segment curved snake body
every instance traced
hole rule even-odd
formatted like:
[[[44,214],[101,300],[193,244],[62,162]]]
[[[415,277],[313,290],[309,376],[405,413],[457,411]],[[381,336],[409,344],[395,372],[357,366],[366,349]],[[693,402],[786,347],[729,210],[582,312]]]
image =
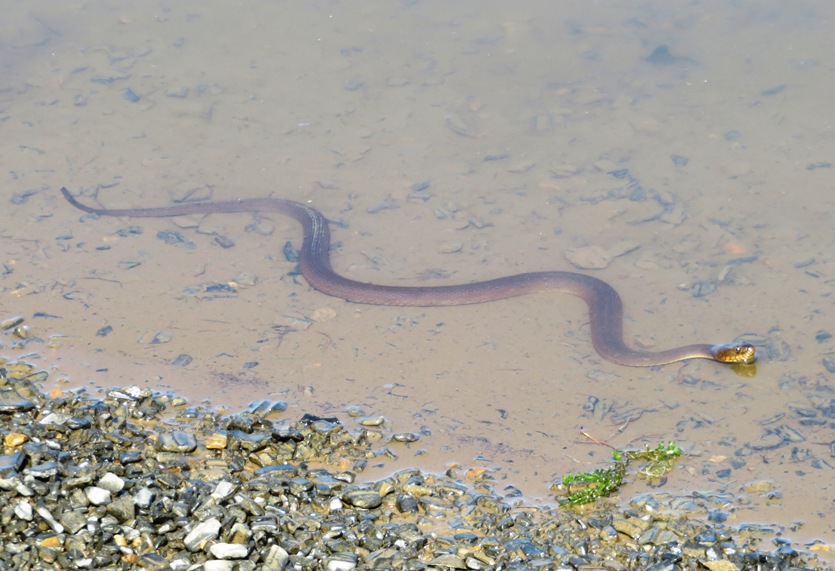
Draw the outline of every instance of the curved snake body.
[[[582,298],[588,305],[592,341],[595,349],[605,359],[621,365],[647,367],[700,358],[729,363],[753,363],[756,357],[754,347],[748,344],[728,344],[724,345],[694,344],[657,352],[644,352],[631,349],[623,341],[622,302],[616,291],[604,281],[584,274],[562,271],[529,272],[465,284],[437,286],[395,286],[364,283],[343,277],[332,269],[329,256],[330,234],[326,218],[316,209],[294,201],[268,197],[204,203],[188,203],[152,208],[107,209],[88,206],[75,199],[66,188],[61,188],[62,195],[75,207],[86,212],[106,216],[143,217],[166,217],[199,214],[254,212],[277,212],[291,217],[302,225],[303,239],[299,259],[300,272],[311,286],[320,292],[356,303],[393,306],[451,306],[480,303],[550,290],[568,293]]]

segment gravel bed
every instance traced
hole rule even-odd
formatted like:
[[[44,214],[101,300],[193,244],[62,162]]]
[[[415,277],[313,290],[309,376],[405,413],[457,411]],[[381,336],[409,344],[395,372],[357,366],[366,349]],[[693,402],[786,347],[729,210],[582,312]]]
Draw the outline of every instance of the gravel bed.
[[[417,438],[409,433],[391,434],[373,422],[357,423],[351,431],[337,419],[306,416],[291,423],[279,404],[262,403],[248,412],[230,415],[191,405],[182,398],[135,387],[107,390],[95,395],[82,391],[47,396],[38,388],[46,376],[25,363],[0,363],[0,425],[5,447],[0,459],[0,567],[7,569],[128,569],[225,571],[394,569],[415,570],[589,569],[712,570],[821,569],[822,565],[780,539],[777,526],[755,525],[732,527],[725,524],[729,498],[721,496],[652,494],[633,499],[626,508],[609,503],[578,509],[530,505],[496,491],[489,471],[476,469],[437,475],[409,469],[373,483],[359,483],[361,472],[369,461]]]

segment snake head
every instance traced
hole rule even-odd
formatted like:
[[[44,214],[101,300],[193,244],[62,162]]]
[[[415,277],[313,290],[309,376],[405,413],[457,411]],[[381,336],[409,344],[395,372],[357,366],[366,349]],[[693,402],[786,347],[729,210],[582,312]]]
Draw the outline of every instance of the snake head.
[[[715,360],[725,363],[732,364],[753,364],[756,360],[756,350],[753,345],[746,343],[733,343],[716,345],[711,348],[711,352]]]

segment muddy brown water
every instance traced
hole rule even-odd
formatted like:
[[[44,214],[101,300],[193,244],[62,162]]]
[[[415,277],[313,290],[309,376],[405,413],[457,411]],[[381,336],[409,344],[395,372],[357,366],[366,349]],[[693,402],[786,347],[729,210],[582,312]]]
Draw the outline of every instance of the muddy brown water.
[[[579,435],[581,429],[621,447],[675,440],[689,452],[665,485],[674,490],[741,490],[748,482],[770,481],[768,492],[746,495],[733,515],[739,521],[779,522],[795,542],[833,544],[833,376],[823,364],[832,354],[833,215],[831,110],[834,87],[824,24],[833,8],[819,3],[794,11],[780,3],[712,7],[649,2],[639,9],[571,3],[415,2],[380,6],[315,2],[299,5],[196,3],[148,6],[114,1],[106,6],[47,3],[12,7],[0,35],[0,151],[4,167],[2,314],[25,316],[36,339],[21,351],[3,348],[7,357],[33,351],[63,389],[133,384],[171,391],[238,411],[262,398],[288,401],[288,418],[307,413],[342,416],[350,405],[387,418],[392,430],[422,432],[422,439],[369,471],[369,478],[408,465],[439,471],[452,464],[488,467],[532,501],[551,501],[547,488],[559,474],[604,465],[609,453]],[[642,370],[609,364],[591,349],[583,303],[569,296],[545,294],[469,307],[395,308],[352,305],[310,290],[283,252],[285,242],[301,243],[296,224],[278,216],[225,215],[198,219],[91,219],[67,206],[57,191],[63,184],[106,207],[154,206],[197,195],[219,200],[270,195],[310,202],[334,222],[333,266],[351,279],[404,285],[457,283],[528,271],[596,266],[588,271],[614,285],[624,298],[628,342],[649,349],[746,337],[760,345],[763,355],[753,378],[706,361]],[[176,231],[194,247],[170,245],[157,234]],[[647,489],[636,481],[624,496]]]

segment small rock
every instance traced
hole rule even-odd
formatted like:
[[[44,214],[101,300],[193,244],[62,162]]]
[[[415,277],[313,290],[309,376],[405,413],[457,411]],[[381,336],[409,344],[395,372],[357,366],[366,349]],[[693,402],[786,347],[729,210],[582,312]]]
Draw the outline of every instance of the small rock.
[[[37,404],[33,401],[23,397],[11,387],[0,388],[0,412],[19,412],[33,409]]]
[[[48,461],[30,467],[24,470],[24,473],[33,477],[43,480],[55,477],[57,474],[57,463],[53,461]]]
[[[467,567],[464,559],[456,555],[448,554],[443,554],[429,561],[429,566],[442,567],[456,569],[466,569]]]
[[[218,500],[223,500],[227,498],[233,494],[238,488],[234,483],[227,481],[220,481],[216,485],[214,490],[210,496]]]
[[[85,489],[85,493],[90,503],[96,506],[105,504],[111,501],[111,491],[95,486],[91,486]]]
[[[181,431],[174,431],[161,434],[157,443],[157,449],[162,451],[184,453],[193,452],[197,447],[197,441],[194,434]]]
[[[0,455],[0,475],[4,475],[18,471],[22,468],[26,461],[27,456],[21,452],[16,452],[18,453],[10,454]]]
[[[402,494],[397,497],[396,504],[398,510],[402,513],[412,513],[418,511],[418,503],[416,499],[412,496],[408,494]]]
[[[327,571],[349,571],[355,568],[357,564],[357,556],[351,553],[337,553],[328,559],[326,565]]]
[[[754,481],[743,485],[742,490],[747,493],[755,493],[759,494],[769,492],[774,490],[774,482],[768,481],[760,480],[762,481]]]
[[[226,448],[228,444],[228,437],[226,434],[216,433],[207,438],[205,445],[207,449],[214,450],[221,450]]]
[[[108,472],[99,480],[98,487],[103,488],[115,494],[121,491],[125,485],[125,481],[115,474]]]
[[[371,490],[353,490],[346,493],[343,499],[345,503],[358,508],[371,509],[378,507],[382,504],[382,497],[378,492]]]
[[[216,543],[210,547],[210,551],[213,556],[219,559],[241,559],[248,556],[249,551],[246,545],[229,543]]]
[[[452,253],[460,252],[464,247],[463,243],[455,241],[448,241],[441,244],[438,249],[438,252],[447,254]]]
[[[612,526],[619,532],[635,539],[639,538],[644,531],[649,527],[650,523],[638,518],[631,518],[615,517],[612,522]]]
[[[186,536],[183,541],[186,549],[193,552],[198,550],[203,543],[207,540],[217,538],[221,527],[220,521],[214,517],[195,526]]]
[[[134,496],[134,502],[138,507],[147,509],[151,504],[156,494],[151,489],[147,487],[143,487],[137,491],[137,492]]]
[[[4,445],[11,448],[15,448],[23,444],[28,441],[29,437],[25,434],[17,432],[11,432],[4,437]]]
[[[87,516],[84,512],[75,510],[69,510],[62,513],[59,518],[61,523],[69,534],[75,534],[86,526],[87,522]]]
[[[132,521],[135,517],[135,505],[133,499],[129,496],[125,495],[110,503],[106,507],[106,512],[116,518],[122,523],[126,523]]]
[[[701,564],[711,571],[739,571],[739,568],[733,563],[729,561],[725,560],[718,560],[716,561],[701,561]]]
[[[55,519],[49,510],[44,507],[39,507],[36,511],[37,514],[46,521],[55,532],[60,534],[64,532],[64,528],[62,524],[55,520]]]
[[[153,571],[162,571],[170,569],[177,569],[174,567],[169,565],[169,561],[163,557],[156,553],[146,553],[139,558],[139,563],[142,568]],[[172,566],[173,562],[171,562]]]
[[[272,545],[263,560],[262,569],[268,571],[282,571],[286,568],[290,558],[288,552],[279,545]]]
[[[607,267],[613,259],[610,253],[602,247],[598,246],[589,246],[581,248],[566,249],[565,254],[565,258],[575,266],[580,269],[603,269]]]
[[[32,521],[33,517],[33,509],[31,504],[28,500],[24,499],[17,502],[14,509],[15,516],[25,521]]]

